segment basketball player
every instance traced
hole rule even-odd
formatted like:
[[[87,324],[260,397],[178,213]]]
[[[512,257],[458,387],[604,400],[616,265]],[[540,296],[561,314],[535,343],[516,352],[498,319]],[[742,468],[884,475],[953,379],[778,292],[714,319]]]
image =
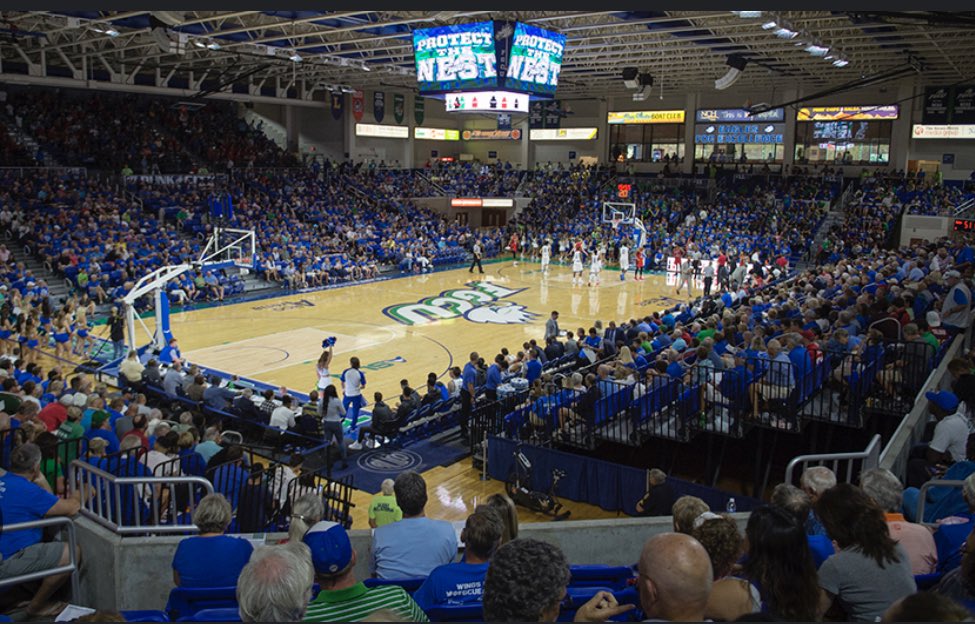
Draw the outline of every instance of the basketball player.
[[[543,273],[548,273],[550,263],[552,242],[547,238],[541,248],[541,269]]]
[[[483,269],[481,265],[482,249],[479,241],[475,241],[472,248],[472,263],[469,272],[472,273],[475,265],[479,268],[479,273],[483,274],[484,273]]]
[[[629,248],[624,238],[619,247],[619,262],[621,273],[621,281],[625,281],[627,272],[629,267]]]
[[[688,294],[691,297],[691,277],[693,269],[691,262],[685,261],[680,266],[678,274],[678,279],[676,292],[679,296],[682,286],[686,285]]]
[[[582,284],[582,276],[584,268],[583,262],[584,256],[583,244],[581,240],[576,242],[572,258],[573,285]]]
[[[511,237],[509,241],[508,247],[512,254],[512,258],[514,266],[518,265],[517,259],[517,255],[519,247],[519,239],[517,233],[512,233]]]
[[[587,286],[592,286],[594,285],[598,287],[600,284],[600,273],[602,266],[602,258],[604,251],[602,247],[600,247],[592,254],[589,271],[589,278]]]
[[[643,281],[644,267],[646,261],[643,249],[642,247],[638,247],[635,253],[635,268],[634,277],[635,281]]]

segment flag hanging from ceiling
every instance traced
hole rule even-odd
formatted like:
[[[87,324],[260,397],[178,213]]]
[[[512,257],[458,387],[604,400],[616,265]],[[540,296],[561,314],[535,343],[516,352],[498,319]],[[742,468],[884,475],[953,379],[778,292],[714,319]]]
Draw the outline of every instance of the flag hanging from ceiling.
[[[364,94],[360,89],[354,92],[352,99],[352,112],[354,117],[357,122],[361,121],[364,114]]]
[[[341,119],[343,111],[344,95],[339,91],[330,91],[331,103],[331,109],[332,115],[335,120]]]
[[[381,123],[384,117],[385,111],[385,103],[384,92],[380,91],[376,91],[374,94],[374,117],[377,123]]]
[[[405,96],[402,94],[394,94],[394,117],[397,124],[402,124],[405,114]]]
[[[415,100],[414,115],[415,121],[417,125],[422,125],[425,115],[425,99],[419,96],[414,96]]]

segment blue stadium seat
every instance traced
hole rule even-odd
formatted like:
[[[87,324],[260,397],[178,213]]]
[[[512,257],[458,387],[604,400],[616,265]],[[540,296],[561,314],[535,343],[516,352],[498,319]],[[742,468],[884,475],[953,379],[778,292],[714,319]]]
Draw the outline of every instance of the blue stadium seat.
[[[127,622],[169,622],[170,620],[165,611],[157,610],[127,610],[119,612]]]
[[[211,608],[198,611],[195,614],[181,618],[176,621],[187,622],[241,622],[240,618],[238,608]]]
[[[400,586],[406,591],[411,594],[417,590],[427,578],[421,577],[419,578],[387,579],[372,578],[363,580],[367,588],[392,585]]]
[[[608,587],[614,590],[621,590],[627,587],[629,581],[634,578],[633,570],[628,566],[588,565],[571,565],[570,570],[571,579],[569,586],[578,588],[585,587]]]
[[[175,587],[170,593],[166,608],[171,620],[176,620],[190,616],[205,609],[237,608],[235,585],[230,587],[206,588],[191,588]]]
[[[425,611],[431,622],[483,622],[483,604],[479,603],[459,605],[441,605],[429,607]]]

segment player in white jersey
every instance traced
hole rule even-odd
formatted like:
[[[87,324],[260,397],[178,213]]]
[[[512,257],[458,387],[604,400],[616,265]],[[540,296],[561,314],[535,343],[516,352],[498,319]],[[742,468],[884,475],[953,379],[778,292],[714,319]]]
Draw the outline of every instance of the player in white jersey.
[[[552,245],[550,240],[545,240],[545,241],[541,248],[541,269],[544,273],[548,272],[550,263],[551,255],[551,249]]]
[[[583,261],[584,253],[581,242],[577,242],[572,257],[573,285],[582,284],[582,276],[584,269]]]
[[[619,247],[619,262],[621,273],[621,280],[625,281],[630,262],[629,261],[629,248],[624,240]]]
[[[600,272],[602,268],[602,260],[603,250],[601,248],[592,254],[589,272],[589,279],[587,285],[592,287],[592,285],[599,286],[600,282]]]

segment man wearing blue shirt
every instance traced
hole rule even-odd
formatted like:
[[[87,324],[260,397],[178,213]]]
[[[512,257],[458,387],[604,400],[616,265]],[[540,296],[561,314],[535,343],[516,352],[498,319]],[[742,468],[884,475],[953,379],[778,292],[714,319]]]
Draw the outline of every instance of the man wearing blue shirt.
[[[424,511],[427,500],[426,483],[420,475],[412,470],[399,474],[394,483],[394,491],[397,504],[403,512],[403,519],[375,529],[373,540],[373,569],[377,577],[384,579],[414,578],[428,576],[434,568],[452,562],[457,554],[457,537],[453,527],[449,522],[426,518]]]
[[[496,354],[494,363],[488,367],[485,386],[485,394],[489,401],[493,401],[497,400],[497,388],[502,382],[501,366],[504,361],[504,355]]]
[[[357,421],[360,410],[364,403],[362,395],[362,390],[366,385],[366,380],[365,376],[360,369],[360,361],[356,356],[350,359],[350,368],[345,369],[340,378],[344,386],[344,390],[343,405],[351,422],[349,431],[354,432],[357,427]]]
[[[468,363],[464,366],[461,379],[462,383],[460,395],[462,408],[460,421],[461,437],[463,441],[467,441],[469,437],[468,430],[468,425],[473,407],[473,400],[476,393],[476,387],[477,371],[475,365],[479,358],[478,352],[471,352]]]
[[[490,557],[500,544],[503,532],[503,523],[497,512],[491,507],[480,506],[468,517],[460,539],[465,545],[465,556],[463,562],[445,564],[434,569],[416,592],[413,597],[422,610],[426,610],[431,607],[448,604],[465,604],[481,602],[484,581]]]
[[[530,384],[540,377],[542,373],[542,366],[537,357],[536,352],[532,350],[527,355],[528,359],[525,365],[525,378]]]
[[[11,452],[9,471],[0,478],[0,512],[5,525],[35,521],[54,516],[72,516],[80,510],[80,491],[76,490],[69,498],[61,499],[35,484],[41,477],[41,450],[34,443],[25,443]],[[42,542],[42,528],[17,531],[4,531],[0,538],[0,579],[23,575],[70,564],[69,544],[60,542]],[[25,610],[29,619],[53,619],[64,607],[63,603],[48,603],[49,599],[60,586],[71,577],[69,572],[45,577]],[[76,551],[76,561],[80,561],[80,551]]]

